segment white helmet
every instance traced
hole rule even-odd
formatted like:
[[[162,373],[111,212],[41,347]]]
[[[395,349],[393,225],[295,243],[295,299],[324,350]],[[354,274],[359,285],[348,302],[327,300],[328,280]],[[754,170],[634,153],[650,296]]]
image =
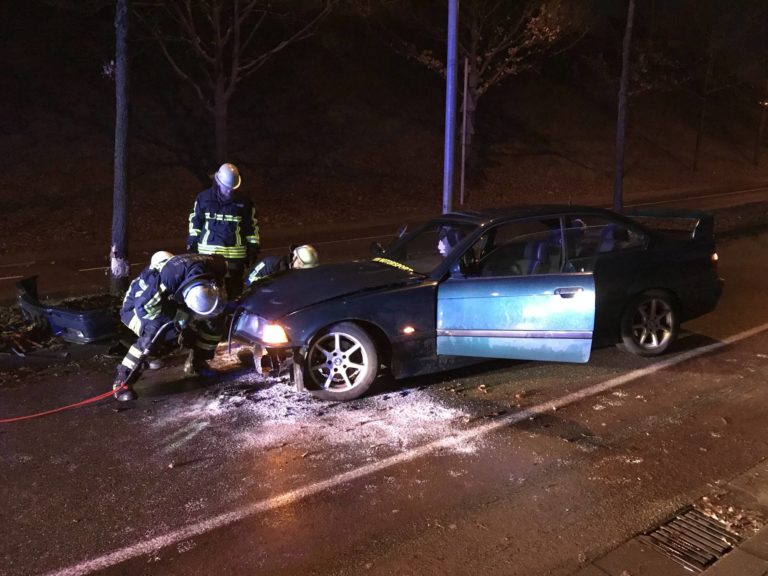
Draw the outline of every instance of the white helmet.
[[[224,305],[224,298],[218,286],[213,281],[200,279],[199,281],[193,282],[183,290],[182,295],[185,304],[196,316],[203,317],[215,317],[223,311]]]
[[[230,163],[226,163],[221,165],[215,175],[215,179],[218,184],[222,186],[233,190],[238,188],[241,183],[241,178],[238,170],[236,166]]]
[[[157,270],[161,270],[168,260],[174,256],[173,254],[167,251],[158,251],[153,254],[150,261],[150,268]]]
[[[313,246],[306,244],[308,245],[302,245],[295,248],[292,253],[292,258],[291,267],[295,269],[308,268],[316,267],[319,263],[319,258],[316,250]]]

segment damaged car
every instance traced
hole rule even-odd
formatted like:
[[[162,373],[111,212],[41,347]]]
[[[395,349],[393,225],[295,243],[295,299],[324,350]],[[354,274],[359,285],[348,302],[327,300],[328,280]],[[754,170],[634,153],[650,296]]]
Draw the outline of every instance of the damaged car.
[[[707,213],[681,210],[649,211],[620,214],[596,207],[543,205],[446,214],[402,232],[385,248],[373,245],[371,258],[283,272],[257,282],[240,298],[231,329],[232,336],[259,351],[274,351],[292,359],[291,378],[295,386],[325,400],[352,400],[366,393],[383,372],[397,379],[450,369],[491,358],[586,363],[593,346],[615,343],[638,356],[655,356],[665,353],[676,339],[681,323],[714,310],[722,292],[722,280],[718,277],[713,217]]]

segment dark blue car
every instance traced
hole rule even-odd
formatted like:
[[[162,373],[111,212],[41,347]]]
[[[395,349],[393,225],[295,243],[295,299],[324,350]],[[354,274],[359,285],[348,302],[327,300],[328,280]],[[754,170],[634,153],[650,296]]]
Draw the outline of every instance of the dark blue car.
[[[487,358],[519,359],[582,363],[588,360],[593,344],[617,343],[632,353],[649,357],[664,353],[677,336],[680,323],[713,310],[722,292],[722,280],[718,278],[712,216],[704,213],[680,211],[634,213],[631,217],[595,207],[548,205],[448,214],[402,233],[386,248],[376,246],[370,259],[284,272],[258,282],[240,299],[232,335],[260,350],[277,351],[293,359],[292,378],[295,385],[323,399],[350,400],[367,392],[383,368],[396,379],[449,369]]]

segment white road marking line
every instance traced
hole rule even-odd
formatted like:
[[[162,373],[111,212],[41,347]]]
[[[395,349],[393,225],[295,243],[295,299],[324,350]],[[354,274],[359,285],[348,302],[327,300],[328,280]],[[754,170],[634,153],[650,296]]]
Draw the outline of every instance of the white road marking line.
[[[105,271],[109,269],[109,267],[107,266],[100,266],[102,267],[97,267],[78,269],[77,272],[99,271]],[[143,263],[130,263],[131,267],[143,265]]]
[[[44,576],[78,576],[92,573],[201,535],[256,515],[300,501],[327,490],[433,453],[441,449],[456,446],[486,435],[494,431],[564,407],[691,359],[720,349],[726,346],[768,330],[767,323],[709,345],[674,356],[650,366],[591,386],[559,398],[493,421],[385,459],[332,477],[325,480],[289,491],[281,495],[259,501],[228,513],[222,514],[151,539],[136,543],[59,570],[49,572]]]
[[[700,195],[695,197],[696,200],[723,197],[737,196],[743,194],[768,190],[768,188],[763,186],[755,188],[726,192],[718,192]],[[672,198],[670,199],[635,203],[627,205],[627,207],[636,207],[649,206],[674,203],[682,200],[679,198]]]
[[[20,279],[25,277],[22,275],[16,275],[18,276],[14,276],[0,277],[0,280],[7,280]]]

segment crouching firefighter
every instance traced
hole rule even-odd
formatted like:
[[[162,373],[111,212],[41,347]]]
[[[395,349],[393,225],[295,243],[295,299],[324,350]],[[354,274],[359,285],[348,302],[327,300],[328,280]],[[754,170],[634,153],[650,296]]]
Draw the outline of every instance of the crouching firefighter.
[[[145,281],[147,287],[133,299],[135,316],[138,320],[138,339],[130,348],[117,369],[117,374],[113,387],[115,398],[123,402],[138,398],[133,386],[140,376],[149,356],[158,357],[171,351],[180,345],[191,349],[184,367],[185,374],[213,377],[216,373],[208,367],[208,361],[214,357],[216,347],[223,334],[223,315],[225,300],[222,285],[226,272],[226,264],[220,256],[184,254],[169,258],[156,275],[149,275]]]

